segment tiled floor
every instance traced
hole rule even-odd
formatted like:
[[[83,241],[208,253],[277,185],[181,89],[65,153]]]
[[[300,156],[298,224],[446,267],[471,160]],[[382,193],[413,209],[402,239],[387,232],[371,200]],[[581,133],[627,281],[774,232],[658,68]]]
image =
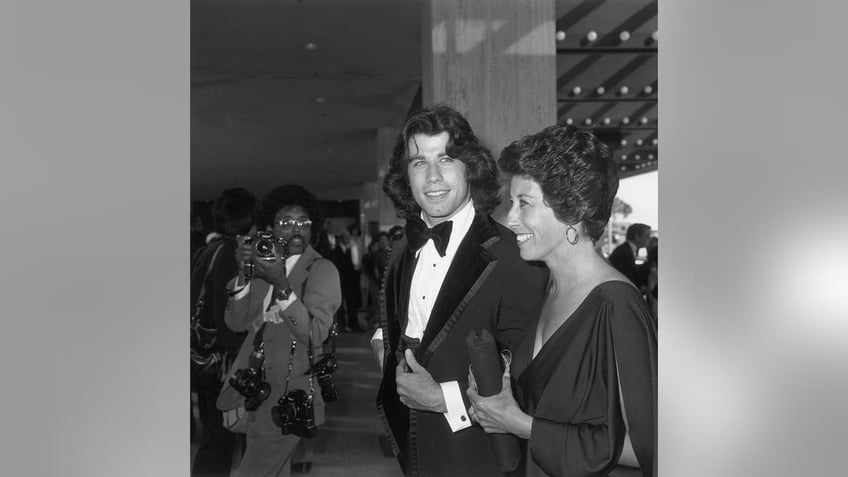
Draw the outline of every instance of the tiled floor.
[[[382,430],[376,411],[375,398],[380,379],[379,368],[372,355],[369,342],[372,333],[343,333],[339,334],[337,341],[338,370],[334,375],[334,380],[342,395],[341,399],[326,404],[326,423],[320,427],[316,442],[312,471],[308,474],[292,474],[319,477],[343,476],[394,477],[403,476],[395,458],[386,456],[381,442]],[[196,447],[192,445],[192,458]]]

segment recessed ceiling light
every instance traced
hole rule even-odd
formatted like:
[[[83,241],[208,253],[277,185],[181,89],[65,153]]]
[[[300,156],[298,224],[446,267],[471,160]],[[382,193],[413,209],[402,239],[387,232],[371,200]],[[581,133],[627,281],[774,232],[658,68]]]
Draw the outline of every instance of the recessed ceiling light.
[[[309,42],[305,44],[305,49],[311,51],[316,50],[318,46],[317,45],[317,44],[313,42]]]
[[[315,100],[315,102],[319,103],[323,103],[327,100],[323,97],[316,97]]]
[[[560,30],[556,32],[556,40],[559,41],[564,41],[566,37],[566,33],[564,31]]]

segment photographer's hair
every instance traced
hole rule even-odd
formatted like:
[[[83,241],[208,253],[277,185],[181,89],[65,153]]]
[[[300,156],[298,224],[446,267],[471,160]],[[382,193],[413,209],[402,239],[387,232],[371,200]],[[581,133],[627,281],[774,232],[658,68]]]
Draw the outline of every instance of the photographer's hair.
[[[276,213],[284,207],[299,206],[305,210],[312,222],[310,244],[315,247],[323,233],[324,221],[324,214],[320,203],[314,195],[299,185],[287,184],[274,188],[266,194],[259,211],[257,224],[259,228],[272,227]]]
[[[480,144],[466,119],[457,111],[447,105],[437,105],[411,114],[406,120],[394,146],[382,188],[394,204],[399,217],[404,218],[419,213],[421,209],[415,201],[410,187],[407,169],[409,154],[407,144],[417,134],[433,136],[447,131],[449,138],[446,147],[447,155],[466,164],[466,177],[475,209],[487,214],[491,213],[500,201],[499,191],[500,187],[497,165],[489,150]]]
[[[651,228],[649,225],[641,223],[634,223],[629,226],[626,232],[626,240],[631,241],[636,241],[637,237],[641,236],[645,234],[650,234]]]
[[[237,235],[246,235],[254,224],[257,201],[254,195],[244,188],[231,188],[223,191],[221,195],[214,203],[211,210],[215,231],[225,236],[233,237]]]
[[[587,235],[594,241],[599,239],[611,215],[613,203],[619,184],[617,168],[612,158],[609,147],[598,140],[594,134],[567,125],[554,125],[513,142],[502,151],[498,162],[503,172],[531,179],[540,185],[545,203],[552,208],[557,218],[564,223],[573,225],[582,222]]]

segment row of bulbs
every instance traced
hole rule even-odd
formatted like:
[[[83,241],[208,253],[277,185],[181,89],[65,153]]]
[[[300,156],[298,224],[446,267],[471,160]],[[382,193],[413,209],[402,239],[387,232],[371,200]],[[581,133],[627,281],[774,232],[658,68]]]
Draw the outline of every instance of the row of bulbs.
[[[584,37],[588,43],[595,42],[598,38],[598,33],[591,29]],[[619,34],[619,40],[621,44],[627,41],[631,38],[630,32],[626,30],[622,30]],[[650,37],[646,40],[646,44],[651,44],[658,41],[658,33],[656,30],[651,33]],[[561,30],[556,32],[556,40],[561,42],[565,40],[567,35],[565,31]]]
[[[645,145],[645,141],[642,139],[637,139],[637,140],[633,142],[636,147],[641,147]],[[629,143],[626,139],[621,139],[620,143],[622,147],[626,147]],[[657,138],[653,138],[651,142],[652,147],[653,146],[657,146],[658,144],[658,140]]]
[[[642,88],[642,93],[645,95],[651,95],[654,91],[652,85],[647,85]],[[630,88],[626,85],[622,85],[618,90],[618,95],[625,95],[630,92]],[[571,91],[571,94],[575,96],[580,95],[584,90],[579,86],[574,86]],[[603,86],[599,86],[595,89],[595,93],[599,96],[606,93],[606,88]]]
[[[638,120],[637,124],[646,125],[650,122],[649,117],[643,116]],[[622,125],[628,125],[632,122],[629,117],[625,116],[626,117],[622,117],[620,121]],[[599,122],[606,126],[610,125],[612,122],[611,118],[605,117]],[[586,118],[583,122],[586,126],[590,126],[594,124],[594,120],[591,118]],[[575,122],[573,118],[566,118],[565,123],[572,126]]]
[[[624,172],[628,170],[629,169],[633,169],[637,170],[645,168],[648,168],[655,165],[657,163],[654,161],[650,161],[648,162],[636,164],[629,168],[630,167],[624,166],[620,166],[620,171]]]
[[[641,161],[642,159],[642,155],[640,154],[636,154],[631,158],[635,161]],[[651,153],[650,153],[646,155],[649,162],[654,160],[655,156]],[[624,161],[628,160],[628,155],[623,153],[620,157],[621,160]]]

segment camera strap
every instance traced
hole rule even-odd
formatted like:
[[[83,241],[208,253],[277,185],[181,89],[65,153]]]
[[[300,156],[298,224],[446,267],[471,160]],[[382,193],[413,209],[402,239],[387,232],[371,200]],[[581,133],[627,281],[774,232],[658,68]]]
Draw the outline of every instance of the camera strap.
[[[308,351],[309,367],[308,371],[309,375],[309,396],[310,402],[313,398],[314,393],[313,374],[313,369],[314,365],[313,360],[311,318],[310,320],[310,324],[308,344]],[[288,365],[288,371],[286,379],[284,392],[283,395],[287,395],[292,371],[297,342],[297,341],[292,338],[290,350],[290,357]]]
[[[199,324],[200,315],[205,303],[206,285],[217,256],[223,244],[219,244],[212,256],[212,257],[206,271],[197,299],[195,303],[194,312],[191,317],[191,329],[197,334],[200,327],[203,331],[210,332],[215,332],[215,328],[206,328]]]
[[[263,323],[254,336],[253,345],[254,350],[248,358],[248,367],[257,370],[260,374],[261,379],[265,381],[264,358],[264,333],[267,323]]]

